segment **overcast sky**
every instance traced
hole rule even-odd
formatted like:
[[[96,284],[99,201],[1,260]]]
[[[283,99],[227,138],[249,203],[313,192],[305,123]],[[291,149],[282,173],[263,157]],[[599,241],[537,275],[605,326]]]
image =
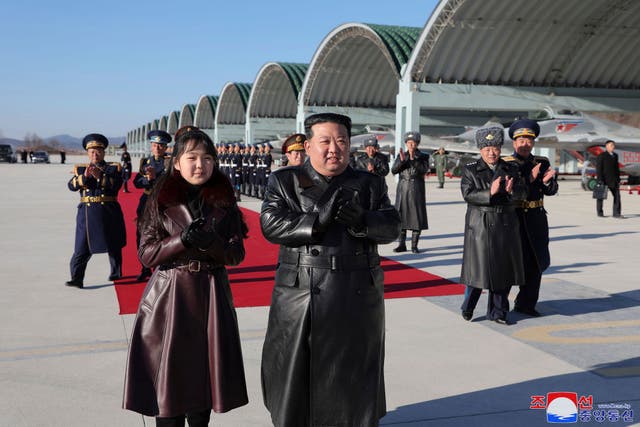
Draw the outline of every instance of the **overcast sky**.
[[[43,138],[63,134],[81,137],[88,133],[99,132],[109,136],[123,136],[130,130],[181,108],[184,104],[197,102],[201,95],[219,95],[226,82],[253,82],[259,69],[271,61],[309,63],[321,41],[337,26],[351,22],[424,27],[438,0],[408,0],[376,2],[360,0],[325,0],[321,2],[283,1],[199,1],[186,2],[115,0],[107,2],[22,0],[1,2],[0,10],[0,136],[21,139],[28,133],[34,133]]]

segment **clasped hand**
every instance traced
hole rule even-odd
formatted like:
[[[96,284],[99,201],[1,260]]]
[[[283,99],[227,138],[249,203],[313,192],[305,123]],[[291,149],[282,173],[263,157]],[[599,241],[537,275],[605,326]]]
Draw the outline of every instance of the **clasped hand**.
[[[211,226],[206,228],[206,219],[201,217],[195,220],[186,228],[181,232],[181,240],[186,247],[192,248],[196,248],[203,251],[209,249],[218,240],[221,238],[215,230],[215,219],[212,219]]]
[[[352,198],[347,201],[341,201],[338,207],[335,217],[336,221],[346,225],[355,231],[359,231],[363,229],[365,225],[364,219],[365,211],[360,204],[358,191],[354,191]]]

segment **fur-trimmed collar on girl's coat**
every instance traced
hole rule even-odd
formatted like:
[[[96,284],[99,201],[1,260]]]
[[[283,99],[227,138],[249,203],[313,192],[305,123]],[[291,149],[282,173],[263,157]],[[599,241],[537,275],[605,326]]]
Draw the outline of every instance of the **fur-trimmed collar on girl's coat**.
[[[208,182],[202,186],[202,195],[206,204],[211,206],[223,208],[228,208],[236,205],[236,201],[233,189],[227,177],[216,168]],[[168,179],[164,183],[158,194],[158,205],[164,208],[186,203],[189,185],[185,180],[179,177],[173,177]]]

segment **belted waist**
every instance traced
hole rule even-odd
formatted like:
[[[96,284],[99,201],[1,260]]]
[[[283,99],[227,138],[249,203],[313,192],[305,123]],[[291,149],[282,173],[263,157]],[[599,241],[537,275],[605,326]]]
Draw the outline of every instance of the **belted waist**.
[[[115,202],[117,201],[117,197],[113,196],[83,196],[80,200],[81,203],[100,203],[111,202]]]
[[[187,270],[190,272],[211,271],[223,267],[223,265],[206,261],[196,260],[177,260],[171,263],[163,264],[160,267],[161,270],[165,270],[175,268],[179,268]]]
[[[150,195],[152,191],[152,189],[144,189],[143,193],[146,195]]]
[[[316,255],[304,253],[295,253],[285,252],[280,254],[279,262],[304,267],[320,268],[341,271],[364,269],[374,267],[380,265],[380,258],[378,254],[373,253],[357,255]]]
[[[543,207],[544,204],[542,199],[539,200],[529,201],[522,201],[516,202],[515,206],[518,208],[527,209],[532,209],[534,208]]]
[[[510,205],[500,205],[498,206],[474,206],[474,208],[484,212],[493,212],[497,213],[508,212],[513,212],[515,211],[515,207]]]

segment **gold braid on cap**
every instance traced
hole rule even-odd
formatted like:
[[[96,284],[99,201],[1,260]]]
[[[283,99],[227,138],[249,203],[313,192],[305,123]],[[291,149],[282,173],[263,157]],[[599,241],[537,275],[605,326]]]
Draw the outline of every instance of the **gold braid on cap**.
[[[104,149],[105,147],[104,143],[94,140],[90,140],[86,145],[86,150],[93,148],[100,148]]]

